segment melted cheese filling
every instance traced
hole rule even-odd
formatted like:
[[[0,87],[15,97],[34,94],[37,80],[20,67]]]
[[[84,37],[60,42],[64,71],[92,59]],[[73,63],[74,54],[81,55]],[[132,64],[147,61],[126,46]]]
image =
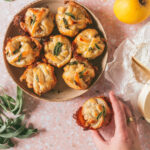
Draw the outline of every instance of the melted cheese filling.
[[[34,62],[36,57],[39,56],[41,48],[41,46],[39,42],[37,40],[29,38],[30,37],[24,36],[17,36],[15,37],[8,41],[8,42],[5,49],[6,57],[9,63],[17,67],[24,67],[28,65],[29,65]]]
[[[68,36],[72,36],[71,37],[76,35],[79,31],[80,30],[86,27],[88,23],[92,23],[91,18],[90,20],[89,16],[84,8],[79,7],[76,3],[76,6],[75,4],[71,4],[66,7],[59,7],[57,12],[56,19],[57,25],[61,33]]]
[[[26,13],[25,16],[25,23],[21,22],[21,27],[26,30],[30,33],[32,37],[42,37],[47,36],[52,33],[54,26],[54,21],[53,23],[54,18],[53,14],[50,12],[48,8],[29,8]]]
[[[77,60],[74,57],[67,66],[65,66],[64,70],[63,77],[66,83],[71,87],[77,89],[84,89],[88,88],[88,87],[91,83],[91,82],[95,76],[95,71],[91,65],[84,61],[82,63]],[[74,62],[77,62],[77,64],[70,64]]]
[[[96,128],[102,126],[103,126],[104,122],[106,118],[105,118],[108,112],[109,112],[109,108],[106,102],[101,98],[92,98],[90,99],[84,103],[82,111],[82,115],[83,115],[86,122],[85,125],[87,127],[92,126],[90,127]]]
[[[54,68],[51,66],[47,64],[43,63],[39,63],[36,67],[32,67],[27,69],[23,75],[21,76],[20,80],[23,81],[25,79],[27,83],[27,85],[29,88],[33,88],[35,93],[39,95],[41,95],[41,94],[46,92],[50,90],[55,86],[56,82],[56,78],[54,74]]]
[[[85,58],[93,59],[97,57],[102,54],[103,50],[104,52],[105,45],[97,31],[94,29],[87,29],[83,31],[75,38],[74,42],[77,48],[76,50],[78,54],[80,54]]]

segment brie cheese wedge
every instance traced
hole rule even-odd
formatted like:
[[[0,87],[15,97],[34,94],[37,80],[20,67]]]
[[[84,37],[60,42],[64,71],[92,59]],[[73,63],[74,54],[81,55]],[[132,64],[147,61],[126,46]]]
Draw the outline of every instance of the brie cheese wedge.
[[[145,84],[145,83],[149,81],[147,80],[150,80],[150,43],[145,43],[141,44],[138,48],[137,46],[137,51],[133,57],[132,58],[132,68],[134,73],[137,80],[138,81]]]
[[[145,84],[138,97],[138,105],[139,109],[143,115],[143,117],[144,117],[146,121],[150,123],[150,80],[149,82]]]

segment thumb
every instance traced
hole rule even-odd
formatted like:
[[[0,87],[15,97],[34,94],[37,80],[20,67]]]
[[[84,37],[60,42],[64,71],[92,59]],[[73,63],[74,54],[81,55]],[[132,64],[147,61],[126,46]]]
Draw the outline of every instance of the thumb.
[[[94,141],[97,146],[103,145],[107,144],[107,143],[103,136],[96,130],[91,130],[91,133]]]

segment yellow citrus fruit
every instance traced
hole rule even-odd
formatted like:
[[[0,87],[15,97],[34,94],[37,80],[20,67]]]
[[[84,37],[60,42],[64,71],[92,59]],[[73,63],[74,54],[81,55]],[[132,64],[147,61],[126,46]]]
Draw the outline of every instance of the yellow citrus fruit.
[[[143,21],[149,17],[150,15],[150,0],[116,0],[114,4],[114,5],[113,9],[116,16],[120,21],[128,24],[136,24]]]

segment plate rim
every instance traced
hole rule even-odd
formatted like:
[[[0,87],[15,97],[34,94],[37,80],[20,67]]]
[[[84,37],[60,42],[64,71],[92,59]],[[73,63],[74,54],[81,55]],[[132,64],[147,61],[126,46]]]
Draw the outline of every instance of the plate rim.
[[[6,37],[8,33],[8,31],[11,25],[12,24],[15,17],[16,16],[28,8],[32,6],[30,5],[35,5],[43,1],[44,0],[37,0],[33,2],[31,2],[29,3],[22,8],[14,15],[12,20],[10,21],[8,25],[4,36],[3,45],[3,57],[5,66],[8,73],[12,79],[16,84],[18,86],[28,95],[38,100],[44,100],[50,102],[60,102],[71,101],[76,98],[77,98],[82,95],[86,93],[97,83],[104,73],[104,71],[105,71],[108,60],[108,48],[106,48],[106,50],[105,54],[103,58],[103,61],[105,61],[105,63],[100,74],[99,75],[92,85],[87,89],[83,90],[80,91],[83,91],[80,95],[76,96],[76,95],[71,98],[68,98],[64,100],[58,99],[50,99],[38,96],[38,95],[32,93],[34,92],[29,92],[24,89],[24,87],[19,84],[18,83],[18,82],[13,76],[11,72],[8,68],[8,63],[6,59],[6,57],[4,53],[5,49],[5,44],[7,40],[7,37]],[[96,15],[87,7],[84,5],[80,3],[75,1],[75,3],[79,4],[80,5],[87,10],[94,19],[100,26],[102,32],[106,41],[106,45],[108,44],[107,37],[104,29],[101,23],[100,19],[98,19]],[[51,1],[57,1],[63,3],[61,0],[48,0]]]

